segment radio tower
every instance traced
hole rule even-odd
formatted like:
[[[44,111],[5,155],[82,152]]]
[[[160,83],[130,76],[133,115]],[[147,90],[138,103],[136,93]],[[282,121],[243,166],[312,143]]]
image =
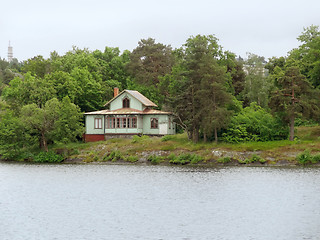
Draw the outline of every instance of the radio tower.
[[[10,47],[10,42],[9,40],[8,53],[8,62],[11,62],[13,58],[13,49],[11,45]]]

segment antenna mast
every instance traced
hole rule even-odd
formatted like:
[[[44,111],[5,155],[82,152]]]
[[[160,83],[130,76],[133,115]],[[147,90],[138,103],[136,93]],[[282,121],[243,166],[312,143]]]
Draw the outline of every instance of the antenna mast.
[[[10,46],[10,42],[9,40],[8,53],[8,62],[11,62],[13,58],[13,49],[11,45]]]

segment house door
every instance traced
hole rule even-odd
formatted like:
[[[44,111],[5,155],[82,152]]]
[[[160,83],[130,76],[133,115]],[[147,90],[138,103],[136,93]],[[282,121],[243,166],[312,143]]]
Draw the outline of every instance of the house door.
[[[167,134],[167,124],[165,123],[160,123],[159,126],[159,133],[160,135],[164,135]]]

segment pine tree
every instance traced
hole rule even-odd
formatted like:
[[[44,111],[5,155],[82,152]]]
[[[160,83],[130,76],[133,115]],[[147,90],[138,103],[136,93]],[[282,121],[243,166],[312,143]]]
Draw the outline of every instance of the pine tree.
[[[319,104],[319,92],[313,88],[304,75],[302,75],[298,67],[294,66],[286,68],[285,72],[276,80],[277,90],[273,92],[271,96],[271,100],[269,105],[273,111],[278,113],[284,121],[288,123],[290,128],[290,136],[289,138],[292,142],[294,139],[294,125],[296,116],[301,116],[307,118],[318,118],[320,110]]]

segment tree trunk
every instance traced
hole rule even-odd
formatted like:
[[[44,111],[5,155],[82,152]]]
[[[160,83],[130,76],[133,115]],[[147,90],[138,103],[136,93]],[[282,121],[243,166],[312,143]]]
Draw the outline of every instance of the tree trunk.
[[[195,126],[193,129],[193,137],[192,135],[193,139],[192,137],[194,143],[197,143],[199,139],[199,131]]]
[[[47,152],[48,152],[48,148],[47,141],[46,140],[45,135],[42,131],[41,136],[41,145],[43,149]]]
[[[187,130],[187,135],[189,140],[192,140],[192,132],[189,130]]]
[[[217,145],[218,141],[218,138],[217,129],[215,126],[214,131],[215,142]]]
[[[289,139],[290,141],[294,141],[294,126],[295,118],[293,113],[290,117],[290,134]]]
[[[205,131],[204,133],[204,137],[203,135],[204,139],[205,144],[207,141],[207,135]]]

